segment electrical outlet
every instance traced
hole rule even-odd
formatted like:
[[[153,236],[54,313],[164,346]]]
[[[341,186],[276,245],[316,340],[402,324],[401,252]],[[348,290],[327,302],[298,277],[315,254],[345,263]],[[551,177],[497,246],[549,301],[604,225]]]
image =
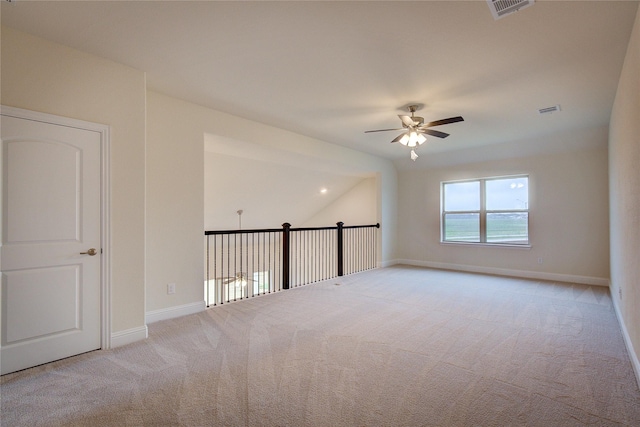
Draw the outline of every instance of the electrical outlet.
[[[167,286],[167,294],[175,294],[176,292],[176,284],[174,283],[169,283]]]

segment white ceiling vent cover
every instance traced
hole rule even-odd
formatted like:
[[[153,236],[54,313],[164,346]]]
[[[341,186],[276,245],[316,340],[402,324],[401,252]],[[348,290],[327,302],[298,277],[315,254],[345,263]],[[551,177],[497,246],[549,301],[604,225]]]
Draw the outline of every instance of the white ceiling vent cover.
[[[539,114],[546,114],[561,111],[561,108],[559,104],[554,106],[543,108],[542,108],[538,110]]]
[[[533,5],[534,0],[487,0],[490,10],[493,16],[496,20],[519,10]]]

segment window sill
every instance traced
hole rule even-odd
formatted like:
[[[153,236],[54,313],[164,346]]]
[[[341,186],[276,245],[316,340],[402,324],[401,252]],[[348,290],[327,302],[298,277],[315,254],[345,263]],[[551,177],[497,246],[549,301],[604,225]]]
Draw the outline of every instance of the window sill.
[[[441,241],[440,244],[447,246],[458,246],[481,247],[511,248],[526,250],[530,250],[533,246],[530,244],[519,244],[497,243],[483,243],[463,242]]]

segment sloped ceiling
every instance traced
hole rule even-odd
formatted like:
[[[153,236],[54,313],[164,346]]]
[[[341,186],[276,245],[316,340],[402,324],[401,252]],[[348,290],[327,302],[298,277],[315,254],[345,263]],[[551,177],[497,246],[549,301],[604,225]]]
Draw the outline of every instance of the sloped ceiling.
[[[205,183],[205,230],[224,229],[236,229],[239,225],[238,210],[242,210],[242,229],[261,228],[279,228],[284,222],[288,222],[294,227],[300,227],[308,220],[366,178],[371,176],[344,170],[344,166],[328,161],[322,161],[316,158],[309,158],[282,150],[266,149],[257,144],[228,139],[215,135],[205,135],[204,155]],[[326,227],[335,224],[321,224]]]
[[[20,0],[2,4],[2,24],[146,71],[150,89],[218,110],[394,160],[398,166],[409,162],[407,148],[389,142],[397,133],[364,134],[364,130],[399,127],[398,116],[408,104],[418,103],[427,122],[460,114],[466,121],[439,128],[452,134],[445,141],[432,138],[420,150],[421,159],[435,153],[455,151],[460,160],[488,145],[520,144],[524,149],[549,134],[606,128],[638,1],[537,1],[533,6],[495,21],[485,1],[379,1],[223,2],[195,1],[47,2]],[[538,109],[560,104],[562,112],[539,116]]]

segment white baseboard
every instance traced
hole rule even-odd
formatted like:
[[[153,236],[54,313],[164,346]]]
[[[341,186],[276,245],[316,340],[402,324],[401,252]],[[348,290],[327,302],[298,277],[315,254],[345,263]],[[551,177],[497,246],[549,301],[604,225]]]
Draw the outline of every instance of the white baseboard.
[[[389,267],[401,263],[397,260],[389,260],[387,261],[383,261],[378,263],[378,267],[383,268]]]
[[[489,267],[456,264],[425,261],[421,261],[401,259],[396,261],[399,264],[404,264],[431,268],[460,271],[507,276],[531,279],[556,281],[609,287],[609,278],[583,276],[554,273],[530,271]]]
[[[147,324],[155,322],[197,313],[206,310],[205,300],[194,303],[186,304],[147,312],[145,317]]]
[[[625,324],[619,307],[617,299],[612,297],[613,302],[616,315],[620,326],[622,331],[623,337],[630,359],[636,378],[639,388],[640,386],[640,361],[637,354],[634,349],[633,344],[630,337]]]
[[[113,348],[118,347],[132,343],[138,341],[146,339],[148,336],[148,330],[146,325],[139,327],[117,332],[111,333],[111,338],[110,347]]]

